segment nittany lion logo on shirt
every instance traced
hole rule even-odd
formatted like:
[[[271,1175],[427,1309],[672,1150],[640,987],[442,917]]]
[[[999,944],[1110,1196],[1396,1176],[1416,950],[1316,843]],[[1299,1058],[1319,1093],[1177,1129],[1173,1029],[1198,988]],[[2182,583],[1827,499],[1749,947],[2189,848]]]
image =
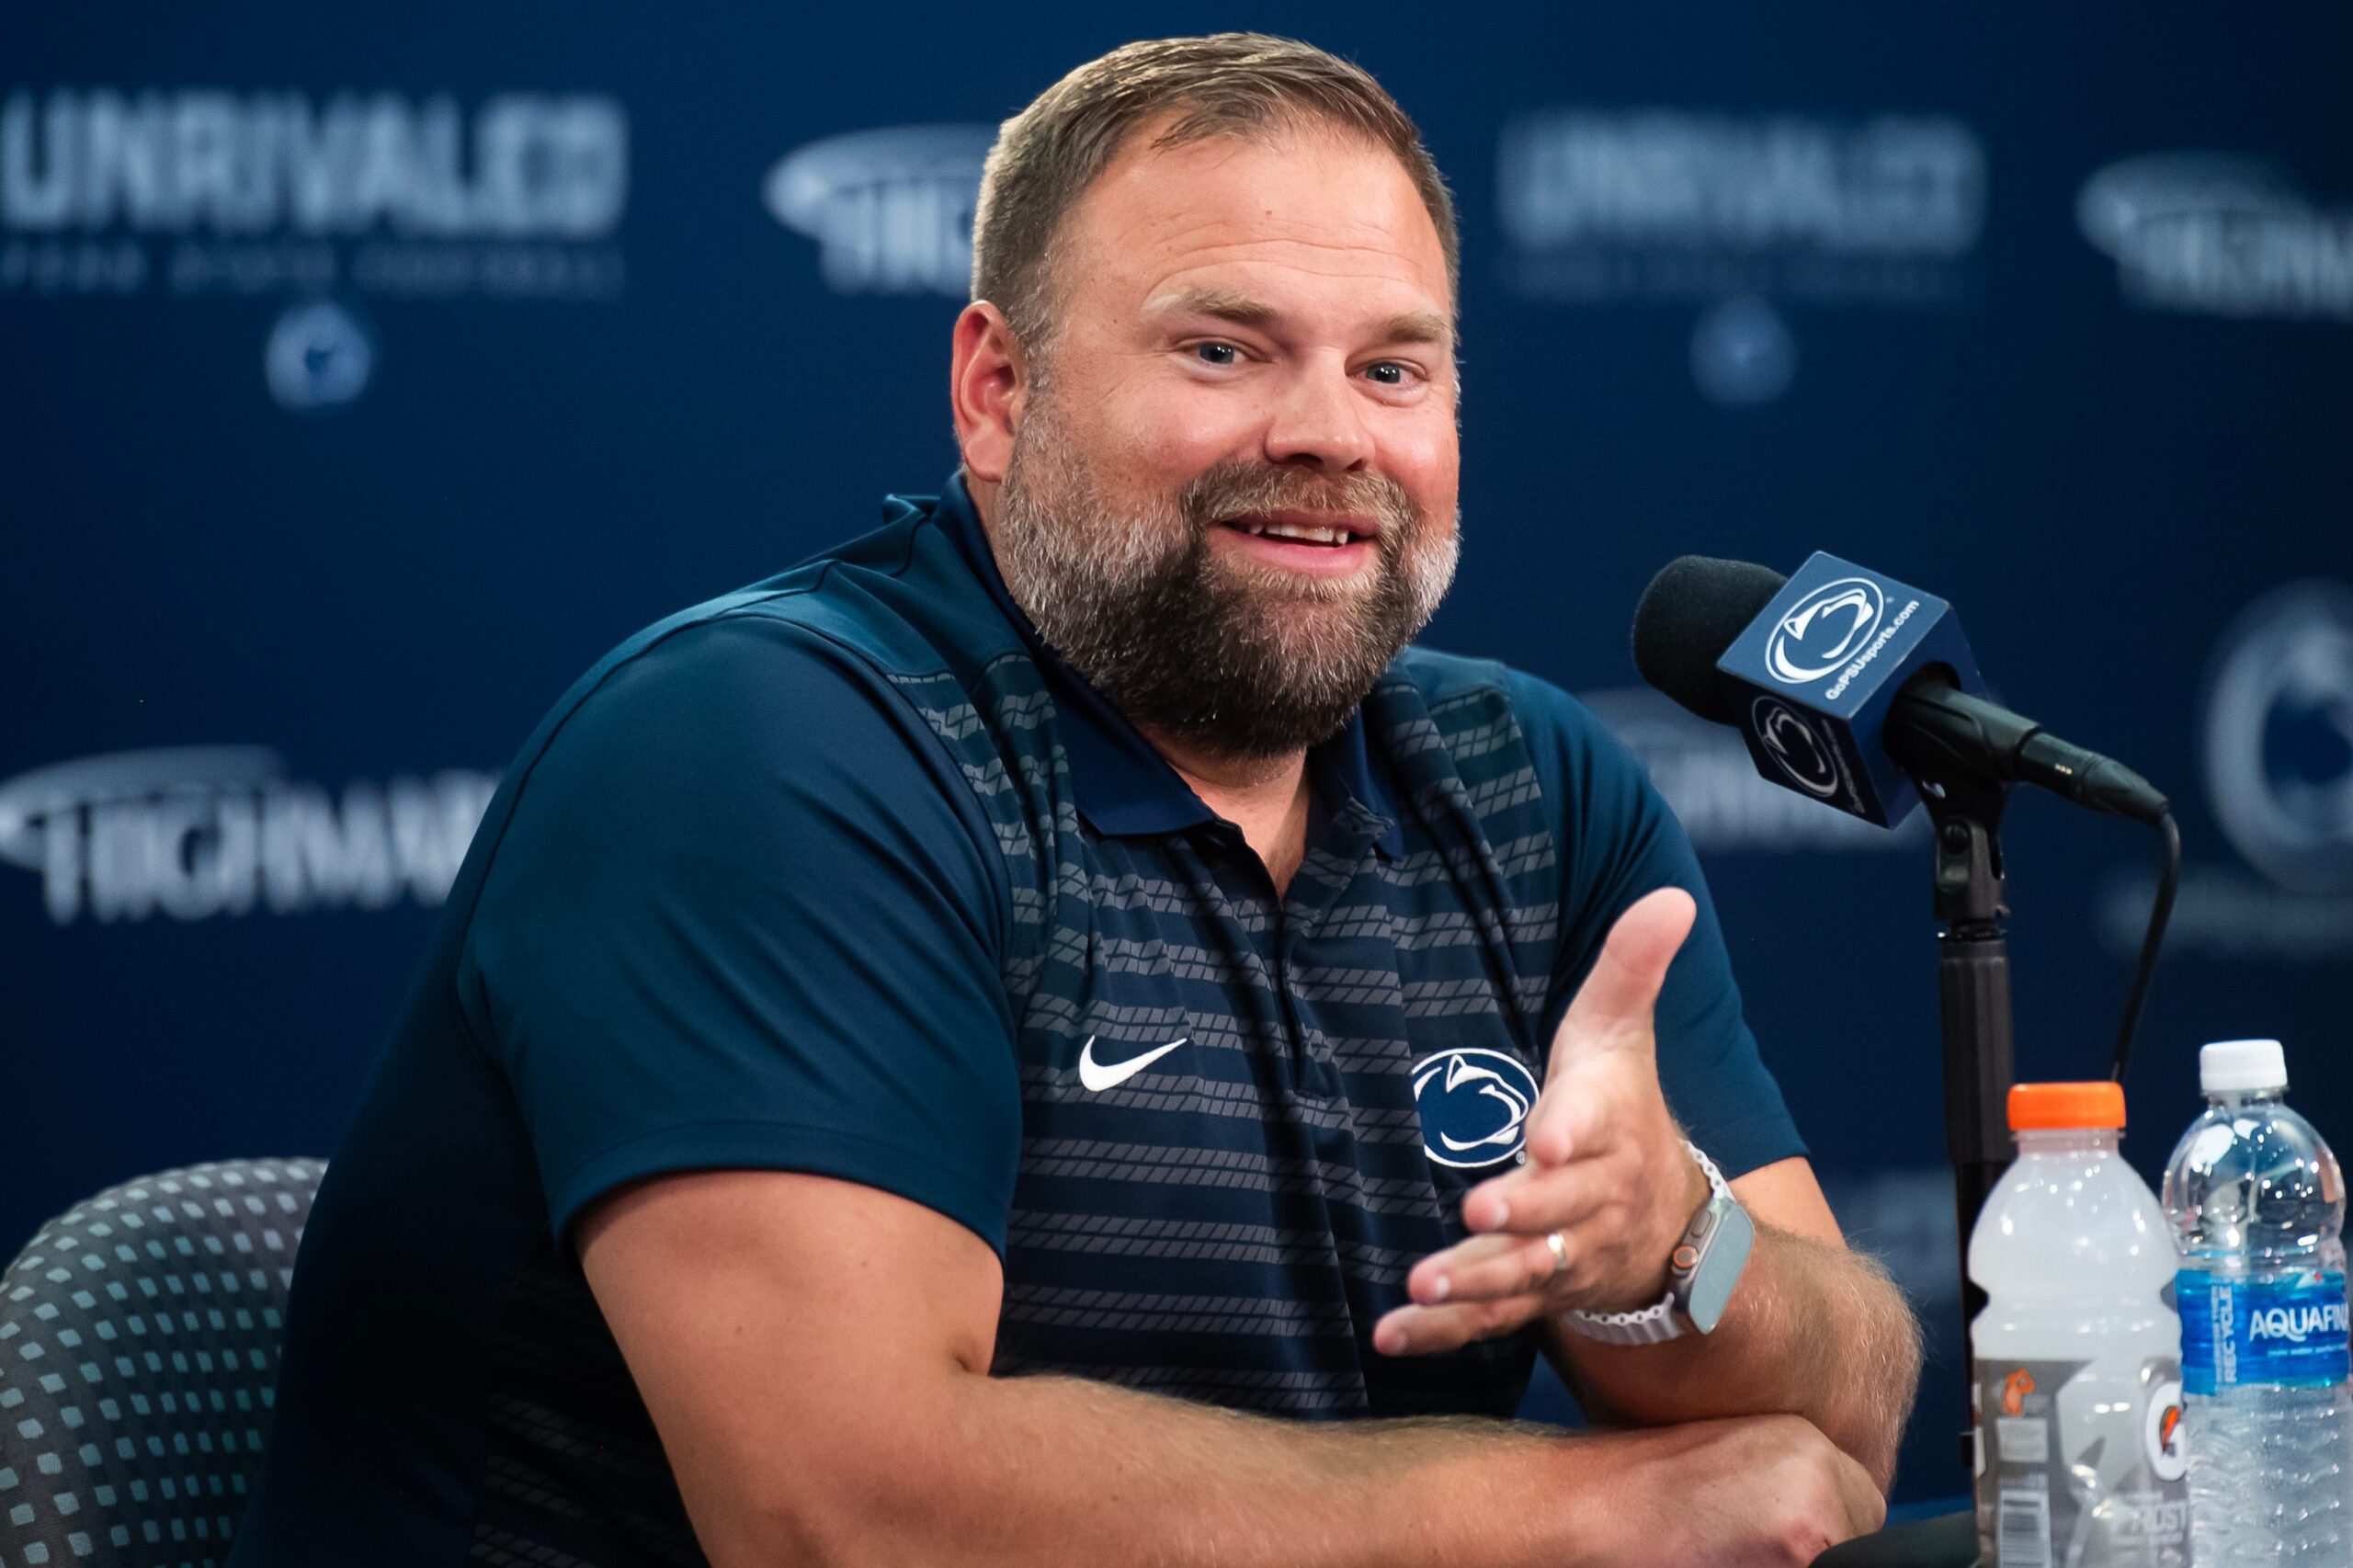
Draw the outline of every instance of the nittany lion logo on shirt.
[[[1515,1155],[1524,1144],[1526,1121],[1540,1091],[1532,1073],[1517,1057],[1487,1049],[1458,1049],[1436,1054],[1415,1065],[1413,1085],[1427,1157],[1438,1164],[1456,1168],[1484,1166]]]

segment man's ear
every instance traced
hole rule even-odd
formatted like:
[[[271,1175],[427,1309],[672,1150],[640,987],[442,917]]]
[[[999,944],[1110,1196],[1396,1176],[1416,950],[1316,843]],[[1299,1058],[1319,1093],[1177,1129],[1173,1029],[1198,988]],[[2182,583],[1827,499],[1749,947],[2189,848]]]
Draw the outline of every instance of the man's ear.
[[[952,415],[965,469],[972,477],[993,485],[1001,483],[1009,462],[1013,438],[1031,383],[1027,358],[1000,308],[983,300],[970,304],[958,316],[952,334],[950,388]]]

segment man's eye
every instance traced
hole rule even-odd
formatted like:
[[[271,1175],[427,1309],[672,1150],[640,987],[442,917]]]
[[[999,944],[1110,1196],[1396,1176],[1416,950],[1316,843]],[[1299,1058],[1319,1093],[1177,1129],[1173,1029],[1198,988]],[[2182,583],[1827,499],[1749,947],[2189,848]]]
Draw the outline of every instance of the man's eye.
[[[1411,368],[1398,361],[1381,361],[1367,367],[1367,373],[1381,384],[1393,386],[1404,385],[1412,373]]]
[[[1205,342],[1196,346],[1195,350],[1206,363],[1220,366],[1229,366],[1237,362],[1239,351],[1234,345],[1220,342]]]

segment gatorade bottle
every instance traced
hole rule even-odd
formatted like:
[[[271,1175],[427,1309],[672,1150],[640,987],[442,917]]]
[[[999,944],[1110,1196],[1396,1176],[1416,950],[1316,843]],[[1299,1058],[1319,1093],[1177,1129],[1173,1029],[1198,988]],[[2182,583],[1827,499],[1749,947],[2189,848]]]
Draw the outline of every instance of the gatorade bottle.
[[[2115,1083],[2021,1085],[2012,1089],[2007,1110],[2019,1153],[1983,1211],[1969,1245],[1969,1274],[1990,1299],[1972,1326],[1977,1426],[1976,1506],[1982,1562],[1992,1568],[2187,1568],[2190,1559],[2177,1318],[2168,1299],[2175,1268],[2172,1237],[2157,1199],[2118,1153],[2126,1107]]]

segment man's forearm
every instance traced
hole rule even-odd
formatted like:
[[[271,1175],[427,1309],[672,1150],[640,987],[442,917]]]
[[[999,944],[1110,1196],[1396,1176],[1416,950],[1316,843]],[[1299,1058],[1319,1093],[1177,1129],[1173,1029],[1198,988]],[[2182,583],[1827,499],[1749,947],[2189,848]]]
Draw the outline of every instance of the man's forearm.
[[[974,1233],[919,1205],[858,1185],[792,1172],[727,1170],[670,1176],[611,1197],[585,1222],[582,1264],[656,1431],[702,1550],[717,1568],[926,1564],[1349,1565],[1424,1563],[1447,1567],[1645,1568],[1662,1562],[1809,1564],[1824,1547],[1877,1526],[1884,1506],[1866,1472],[1805,1420],[1783,1415],[1585,1437],[1465,1418],[1314,1424],[1278,1420],[1065,1377],[991,1377],[1000,1285],[994,1255]]]
[[[832,1494],[827,1561],[890,1562],[1220,1564],[1220,1568],[1366,1564],[1562,1565],[1607,1562],[1608,1509],[1588,1504],[1641,1452],[1609,1437],[1574,1437],[1548,1428],[1464,1418],[1303,1425],[1253,1416],[1071,1378],[958,1378],[936,1430],[909,1433],[903,1465],[863,1470],[871,1495]]]
[[[1250,1415],[1074,1379],[966,1376],[930,1406],[941,1419],[904,1425],[887,1460],[854,1440],[793,1470],[789,1506],[731,1514],[755,1532],[703,1542],[719,1568],[779,1564],[1136,1565],[1140,1568],[1649,1568],[1664,1563],[1803,1564],[1883,1518],[1881,1498],[1862,1469],[1804,1421],[1783,1416],[1584,1436],[1486,1419],[1438,1418],[1310,1424]]]
[[[1892,1481],[1895,1452],[1916,1388],[1921,1356],[1917,1324],[1902,1296],[1873,1260],[1838,1245],[1798,1236],[1759,1222],[1754,1251],[1722,1323],[1708,1335],[1688,1335],[1660,1346],[1622,1346],[1585,1338],[1555,1324],[1551,1330],[1569,1379],[1596,1418],[1653,1424],[1775,1412],[1803,1416],[1866,1468],[1884,1489]]]

